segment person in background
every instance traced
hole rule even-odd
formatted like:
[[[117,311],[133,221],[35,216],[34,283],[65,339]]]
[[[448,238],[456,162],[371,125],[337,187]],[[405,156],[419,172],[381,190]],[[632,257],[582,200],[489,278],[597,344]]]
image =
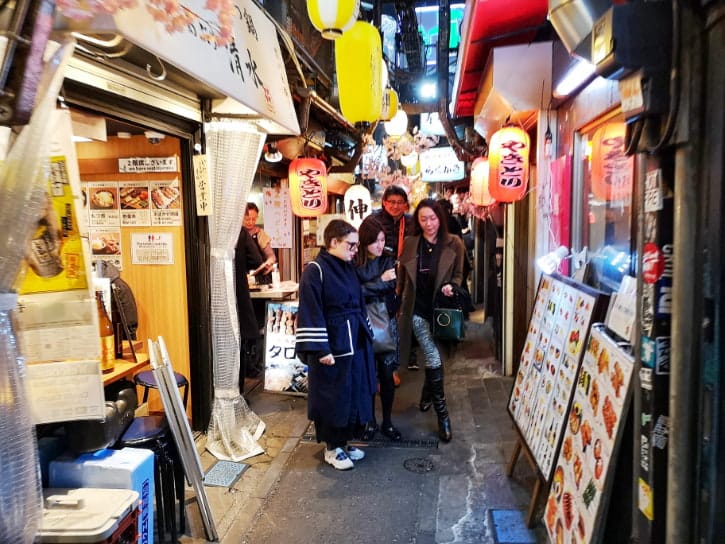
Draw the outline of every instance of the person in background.
[[[398,259],[402,250],[402,242],[405,237],[411,234],[414,228],[412,217],[408,212],[409,208],[408,194],[403,187],[392,185],[385,189],[382,199],[382,208],[374,212],[374,216],[383,227],[386,239],[385,253]],[[410,352],[407,366],[409,370],[418,370],[419,366],[417,362],[416,352],[413,347]]]
[[[257,268],[263,263],[255,242],[245,229],[241,228],[235,251],[235,285],[240,337],[240,375],[239,379],[240,393],[244,392],[244,382],[246,375],[252,377],[254,370],[253,366],[257,358],[256,349],[259,337],[259,328],[255,317],[253,305],[250,296],[247,274],[248,270]]]
[[[388,309],[388,316],[392,323],[397,342],[397,323],[395,317],[396,262],[393,256],[383,254],[386,243],[385,233],[382,226],[374,216],[368,216],[361,224],[359,230],[360,249],[355,260],[358,274],[366,304],[375,301],[384,300]],[[392,423],[391,416],[395,392],[394,373],[399,365],[398,350],[387,353],[375,354],[375,363],[380,392],[382,415],[382,426],[378,427],[375,417],[375,393],[372,400],[373,408],[372,420],[365,427],[362,437],[364,441],[372,440],[378,430],[389,439],[396,441],[401,440],[401,433]]]
[[[453,205],[451,201],[447,199],[439,199],[438,201],[446,214],[448,231],[451,234],[459,237],[464,243],[464,250],[465,248],[465,242],[463,234],[463,230],[460,223],[453,213]],[[472,269],[467,250],[464,253],[464,261],[463,276],[461,286],[465,291],[469,292],[468,283],[468,278]],[[471,311],[472,307],[466,310]]]
[[[459,237],[448,234],[445,213],[434,199],[424,199],[417,206],[413,217],[418,233],[405,239],[400,259],[398,291],[403,294],[399,313],[400,355],[404,359],[410,350],[411,332],[415,336],[424,355],[425,367],[425,379],[421,394],[420,411],[427,411],[432,405],[437,413],[439,436],[446,443],[453,437],[444,391],[441,351],[432,334],[433,307],[438,294],[449,297],[454,295],[453,287],[461,284],[465,249]]]
[[[256,204],[252,202],[248,202],[245,209],[243,224],[244,228],[254,240],[256,243],[263,261],[263,266],[258,273],[258,283],[271,283],[271,272],[275,263],[277,262],[276,256],[271,245],[271,237],[257,225],[257,221],[259,213],[259,209]]]
[[[370,421],[373,409],[372,400],[376,387],[376,380],[372,344],[372,332],[369,326],[361,288],[352,262],[359,248],[358,233],[352,225],[342,220],[331,220],[324,232],[325,247],[303,270],[299,285],[299,300],[295,346],[297,355],[308,367],[308,418],[314,421],[317,441],[326,443],[324,460],[338,470],[348,470],[365,455],[362,450],[348,445],[356,428],[360,428]]]

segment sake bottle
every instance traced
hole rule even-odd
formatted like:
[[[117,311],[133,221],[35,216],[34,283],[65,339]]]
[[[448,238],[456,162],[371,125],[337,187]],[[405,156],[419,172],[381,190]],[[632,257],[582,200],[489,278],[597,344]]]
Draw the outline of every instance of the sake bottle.
[[[115,362],[114,333],[113,326],[108,316],[103,300],[102,291],[96,291],[96,298],[99,321],[99,328],[101,347],[101,370],[105,373],[113,371]]]

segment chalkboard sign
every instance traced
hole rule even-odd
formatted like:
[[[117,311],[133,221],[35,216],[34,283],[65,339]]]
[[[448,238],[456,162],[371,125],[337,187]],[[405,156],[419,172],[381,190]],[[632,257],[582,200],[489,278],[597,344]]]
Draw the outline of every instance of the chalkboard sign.
[[[544,479],[550,482],[554,461],[558,450],[569,405],[586,338],[591,324],[594,320],[603,316],[606,295],[568,279],[556,276],[542,275],[517,373],[509,400],[508,409],[519,431],[522,440],[528,449]]]
[[[550,540],[557,543],[600,542],[608,499],[613,481],[613,464],[621,439],[622,424],[630,398],[629,391],[634,362],[628,347],[622,347],[606,334],[604,326],[598,325],[592,328],[582,364],[578,374],[571,406],[567,413],[567,423],[560,452],[556,464],[544,515],[544,521]]]

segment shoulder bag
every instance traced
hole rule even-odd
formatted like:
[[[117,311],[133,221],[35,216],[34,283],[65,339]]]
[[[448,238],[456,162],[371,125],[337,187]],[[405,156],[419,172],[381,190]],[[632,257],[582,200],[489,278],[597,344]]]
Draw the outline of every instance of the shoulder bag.
[[[384,300],[371,302],[366,305],[367,313],[373,333],[373,350],[375,354],[381,354],[395,351],[397,347],[396,343],[396,339],[392,329],[391,320]]]

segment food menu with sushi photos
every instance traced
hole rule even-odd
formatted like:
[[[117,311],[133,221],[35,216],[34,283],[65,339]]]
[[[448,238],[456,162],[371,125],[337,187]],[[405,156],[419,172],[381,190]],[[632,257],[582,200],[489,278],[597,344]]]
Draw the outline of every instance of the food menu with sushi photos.
[[[567,421],[562,446],[557,461],[544,513],[544,521],[551,543],[585,543],[601,541],[600,535],[613,482],[615,461],[630,397],[630,384],[635,362],[628,345],[620,345],[608,335],[603,325],[595,325],[589,337],[583,361],[579,371],[571,407],[567,414]]]
[[[606,308],[606,295],[567,278],[551,275],[542,275],[517,373],[507,408],[518,428],[522,440],[531,453],[543,477],[550,482],[554,462],[560,446],[566,415],[571,399],[577,371],[581,361],[585,341],[592,321],[601,319]]]

